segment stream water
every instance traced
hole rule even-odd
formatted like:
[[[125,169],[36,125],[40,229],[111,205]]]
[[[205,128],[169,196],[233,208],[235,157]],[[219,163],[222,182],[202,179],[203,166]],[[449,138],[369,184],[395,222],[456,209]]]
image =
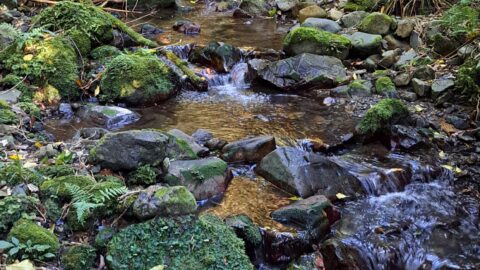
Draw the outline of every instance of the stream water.
[[[478,202],[457,195],[451,186],[452,176],[444,172],[439,174],[433,159],[426,163],[413,156],[390,152],[385,148],[380,156],[367,146],[334,158],[360,179],[365,190],[369,195],[354,201],[349,201],[338,206],[343,218],[335,225],[331,236],[344,244],[362,260],[362,269],[474,269],[480,265],[479,210]],[[176,128],[190,134],[200,127],[210,131],[217,137],[230,141],[249,136],[267,134],[275,136],[279,145],[299,146],[303,139],[321,140],[327,143],[352,130],[357,122],[345,110],[326,106],[317,101],[296,95],[276,92],[266,87],[251,87],[242,80],[245,67],[241,62],[230,74],[218,75],[211,78],[209,91],[204,93],[183,91],[176,97],[156,106],[136,110],[143,118],[124,129],[151,128],[169,129]],[[189,13],[177,13],[174,17],[160,14],[145,20],[165,30],[164,36],[174,43],[185,44],[194,42],[204,44],[212,40],[224,41],[242,47],[281,48],[281,41],[289,26],[277,25],[274,20],[255,20],[233,19],[230,13],[217,13],[202,4]],[[250,216],[260,226],[280,230],[288,230],[270,219],[269,212],[289,203],[290,195],[286,195],[260,178],[240,176],[234,179],[221,204],[209,210],[222,216],[244,213]],[[202,30],[199,36],[188,36],[171,30],[174,21],[180,18],[186,18],[201,24]],[[53,133],[59,138],[67,139],[80,127],[91,125],[91,123],[50,123]]]

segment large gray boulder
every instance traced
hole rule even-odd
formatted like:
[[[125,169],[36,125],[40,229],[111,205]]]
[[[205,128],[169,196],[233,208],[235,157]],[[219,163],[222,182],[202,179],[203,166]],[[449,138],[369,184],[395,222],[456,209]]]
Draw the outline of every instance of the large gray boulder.
[[[260,136],[258,137],[244,139],[227,144],[222,150],[222,159],[228,162],[258,162],[265,156],[276,149],[275,137],[269,136]]]
[[[282,148],[278,148],[265,157],[260,163],[256,171],[267,180],[289,192],[299,195],[304,198],[317,194],[321,194],[327,196],[334,196],[338,193],[342,193],[351,196],[356,196],[363,193],[360,183],[356,178],[349,174],[347,170],[341,167],[327,158],[321,155],[305,152],[300,149],[291,147],[286,147]]]
[[[172,161],[168,166],[168,172],[164,179],[164,181],[170,185],[178,185],[185,186],[194,195],[197,200],[203,200],[223,193],[226,189],[231,179],[231,176],[227,168],[227,163],[220,159],[215,157],[196,160],[180,160]]]
[[[382,37],[381,35],[377,35],[360,32],[356,32],[351,35],[346,35],[346,37],[350,39],[352,46],[351,54],[353,54],[362,57],[368,57],[368,56],[381,53]]]
[[[141,118],[139,114],[128,109],[116,106],[89,105],[81,107],[76,114],[81,118],[85,120],[93,122],[109,129],[114,128],[119,128],[137,121]]]
[[[193,151],[197,156],[202,157],[207,155],[209,151],[208,148],[207,148],[196,143],[195,138],[192,137],[182,131],[178,129],[173,129],[169,131],[168,130],[168,134],[174,136],[177,140],[179,139],[184,141]]]
[[[306,90],[313,87],[320,88],[331,88],[337,85],[341,81],[345,80],[347,76],[345,69],[341,61],[337,58],[329,56],[323,56],[306,53],[289,58],[266,64],[260,69],[257,72],[260,78],[268,82],[285,91],[298,90]]]
[[[108,133],[99,141],[95,147],[91,149],[89,158],[91,163],[98,165],[104,168],[109,168],[115,170],[132,170],[142,164],[148,164],[153,165],[161,163],[166,156],[169,137],[160,131],[150,130],[133,130],[114,133]]]

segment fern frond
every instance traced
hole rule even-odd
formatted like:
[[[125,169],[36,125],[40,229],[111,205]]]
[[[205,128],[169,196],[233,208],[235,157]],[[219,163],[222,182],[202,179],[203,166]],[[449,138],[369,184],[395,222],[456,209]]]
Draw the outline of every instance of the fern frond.
[[[84,223],[87,215],[90,211],[95,209],[96,208],[103,206],[103,204],[86,202],[87,201],[80,201],[73,203],[73,205],[75,209],[78,222],[79,222],[82,224]]]

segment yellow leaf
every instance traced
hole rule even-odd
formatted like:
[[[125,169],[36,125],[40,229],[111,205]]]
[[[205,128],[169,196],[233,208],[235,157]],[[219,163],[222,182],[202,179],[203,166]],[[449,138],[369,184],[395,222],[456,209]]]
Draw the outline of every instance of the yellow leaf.
[[[36,145],[34,146],[38,148],[42,147],[42,144],[40,142],[36,141],[34,145]]]
[[[33,54],[26,54],[28,55],[24,55],[23,60],[26,61],[31,61],[33,58],[34,57]]]
[[[349,196],[344,195],[346,194],[341,193],[337,193],[336,196],[336,198],[341,200],[346,198]]]
[[[455,173],[460,174],[463,172],[459,167],[455,167],[454,170]]]
[[[133,80],[132,82],[132,86],[135,88],[139,88],[141,86],[141,82],[137,80]]]
[[[6,270],[35,270],[35,268],[33,264],[28,260],[25,260],[18,263],[9,265],[6,266]]]
[[[289,200],[296,201],[301,200],[301,198],[296,196],[293,196],[289,198]]]
[[[452,166],[448,165],[442,165],[440,166],[448,170],[453,171],[454,171],[454,168]]]
[[[445,159],[446,156],[444,152],[442,151],[440,151],[439,154],[439,158],[444,159]]]
[[[97,86],[94,92],[94,96],[98,96],[98,95],[100,92],[100,88],[101,87]]]
[[[13,154],[9,156],[9,159],[16,161],[18,161],[24,158],[19,154]]]
[[[353,73],[353,79],[356,80],[357,80],[357,76],[356,73]]]
[[[416,112],[420,112],[424,110],[424,108],[419,105],[415,105],[415,108]]]
[[[156,266],[150,269],[151,270],[164,270],[165,269],[165,265],[159,265],[157,266]]]

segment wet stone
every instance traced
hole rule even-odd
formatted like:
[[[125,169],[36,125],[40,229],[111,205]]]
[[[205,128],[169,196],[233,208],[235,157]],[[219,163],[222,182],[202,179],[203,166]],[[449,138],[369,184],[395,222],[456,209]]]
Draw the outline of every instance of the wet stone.
[[[454,86],[454,82],[452,79],[446,78],[441,78],[434,80],[431,87],[432,93],[432,97],[433,99],[437,99],[443,94]]]
[[[415,78],[413,79],[412,80],[412,85],[413,89],[418,96],[420,97],[424,97],[429,95],[430,93],[431,87],[430,83],[426,82],[416,78]]]
[[[223,147],[222,152],[222,159],[228,162],[258,162],[265,156],[276,149],[275,137],[269,136],[261,136],[259,137],[249,138],[233,142],[230,143]]]

